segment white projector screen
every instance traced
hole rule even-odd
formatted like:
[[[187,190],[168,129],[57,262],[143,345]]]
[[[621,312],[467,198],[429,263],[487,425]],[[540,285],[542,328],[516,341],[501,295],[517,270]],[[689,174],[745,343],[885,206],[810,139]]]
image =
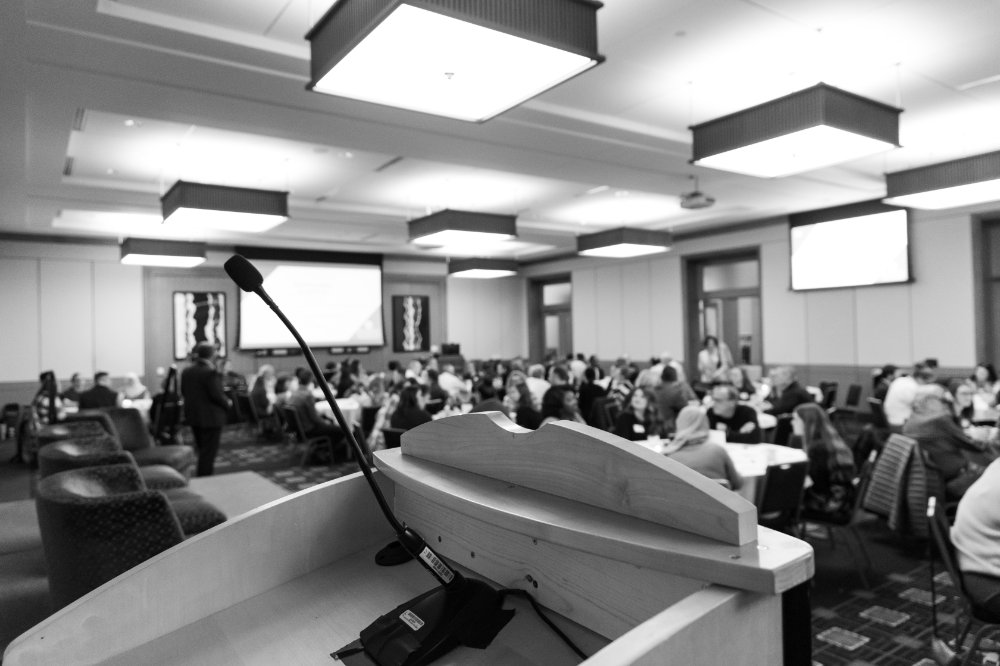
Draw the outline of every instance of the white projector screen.
[[[830,221],[792,226],[790,230],[791,265],[791,285],[793,290],[807,290],[907,282],[910,278],[908,244],[907,213],[904,209]]]
[[[263,260],[254,259],[254,263],[264,278],[263,287],[300,333],[310,348],[368,346],[384,346],[382,300],[382,271],[379,265],[343,263],[321,263]],[[238,347],[244,350],[295,349],[299,346],[277,316],[256,294],[241,292],[239,314]]]

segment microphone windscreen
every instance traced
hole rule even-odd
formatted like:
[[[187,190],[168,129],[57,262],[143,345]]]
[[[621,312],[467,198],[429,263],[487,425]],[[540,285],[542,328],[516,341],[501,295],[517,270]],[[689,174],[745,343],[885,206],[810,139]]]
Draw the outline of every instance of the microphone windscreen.
[[[242,255],[236,254],[225,262],[224,267],[230,278],[244,291],[249,292],[253,292],[262,286],[263,280],[261,273]]]

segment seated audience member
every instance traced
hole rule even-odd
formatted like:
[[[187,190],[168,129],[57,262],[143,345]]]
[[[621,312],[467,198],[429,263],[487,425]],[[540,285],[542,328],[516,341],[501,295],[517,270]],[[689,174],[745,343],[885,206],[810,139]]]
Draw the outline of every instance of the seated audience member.
[[[587,420],[589,424],[594,425],[595,420],[593,416],[594,405],[596,400],[603,397],[607,394],[607,390],[599,383],[597,374],[598,369],[593,366],[587,366],[584,370],[582,383],[579,388],[578,395],[579,408],[581,412]]]
[[[308,369],[301,368],[296,371],[298,389],[287,398],[287,405],[296,409],[307,437],[326,436],[331,440],[334,451],[334,462],[339,462],[346,459],[347,447],[343,431],[338,425],[326,419],[318,413],[315,406],[316,400],[313,394],[315,384],[312,373]]]
[[[427,368],[424,372],[425,384],[428,389],[428,398],[425,407],[426,411],[433,416],[445,408],[448,402],[450,395],[439,383],[439,372],[432,368]]]
[[[438,376],[438,383],[449,395],[454,396],[461,390],[466,387],[464,380],[457,375],[455,369],[454,365],[450,363],[445,363],[441,369]]]
[[[65,415],[64,405],[58,394],[58,387],[54,371],[49,370],[41,373],[39,377],[40,385],[32,401],[32,405],[39,423],[43,425],[54,423],[63,419]]]
[[[753,383],[742,366],[735,366],[729,370],[727,377],[727,382],[731,384],[735,389],[738,395],[738,400],[741,402],[757,404],[762,400],[759,387]]]
[[[504,401],[516,424],[527,429],[535,430],[541,425],[542,419],[541,413],[535,408],[532,396],[523,377],[515,377],[507,383],[507,391]]]
[[[670,365],[666,365],[663,370],[661,376],[661,383],[654,391],[654,396],[658,411],[663,423],[663,431],[665,436],[674,432],[676,418],[680,411],[687,405],[697,401],[697,397],[693,389],[685,382],[679,381],[677,371]]]
[[[968,489],[959,503],[950,536],[956,551],[958,568],[962,571],[967,593],[973,602],[994,614],[1000,614],[1000,461],[994,461]]]
[[[974,393],[973,403],[974,407],[973,421],[997,421],[997,395],[1000,390],[1000,381],[998,381],[997,373],[992,363],[986,362],[979,362],[970,378],[973,383]]]
[[[277,376],[274,389],[275,395],[274,403],[277,408],[288,404],[289,397],[299,390],[298,380],[296,376],[283,373]]]
[[[946,498],[959,499],[973,482],[981,475],[986,464],[996,457],[995,451],[986,443],[975,440],[965,433],[953,419],[951,410],[944,397],[944,389],[935,383],[918,387],[912,406],[912,415],[903,426],[902,433],[915,439],[944,479],[946,490]]]
[[[883,411],[890,426],[898,429],[907,421],[913,410],[913,402],[919,387],[934,382],[935,374],[933,370],[922,363],[917,363],[911,376],[902,375],[893,380],[887,390],[883,403]]]
[[[499,397],[492,378],[488,377],[482,377],[475,387],[476,397],[476,401],[470,412],[500,411],[505,415],[509,417],[509,410],[503,403]]]
[[[275,415],[276,391],[277,379],[273,366],[265,364],[261,366],[254,380],[248,396],[261,423],[261,427],[264,435],[271,439],[277,439],[280,435],[279,421]]]
[[[900,376],[900,370],[894,365],[890,364],[886,364],[873,375],[872,397],[879,400],[884,401],[887,392],[892,382]]]
[[[398,360],[390,360],[387,364],[387,389],[392,392],[398,392],[403,386],[405,379],[404,371]]]
[[[232,360],[226,359],[222,363],[221,371],[222,375],[223,389],[226,391],[245,391],[249,388],[246,377],[233,369]]]
[[[953,418],[964,431],[973,426],[975,388],[970,381],[961,379],[952,379],[948,385],[948,397],[951,404]]]
[[[756,409],[739,403],[739,395],[736,388],[728,384],[714,386],[711,392],[712,405],[707,414],[711,429],[725,432],[727,442],[755,444],[761,442],[761,432],[758,422]]]
[[[528,367],[526,381],[534,399],[536,405],[541,405],[545,394],[552,385],[545,379],[545,367],[540,364],[534,364]]]
[[[766,402],[762,403],[765,413],[777,416],[785,414],[791,414],[796,407],[802,404],[814,402],[812,394],[798,383],[794,368],[790,366],[779,366],[772,369],[770,373],[771,385],[771,392]]]
[[[808,475],[812,482],[806,489],[803,498],[803,516],[828,519],[846,523],[850,518],[853,507],[855,488],[853,481],[855,471],[853,454],[834,427],[824,409],[816,403],[805,403],[795,408],[792,414],[792,426],[793,438],[801,439],[801,446],[797,441],[793,446],[804,449],[808,458]]]
[[[407,430],[432,420],[432,416],[425,410],[428,393],[428,388],[414,381],[408,381],[399,395],[399,402],[391,416],[390,421],[391,427]]]
[[[79,395],[84,391],[84,381],[82,376],[78,373],[72,373],[70,380],[70,386],[58,396],[65,402],[69,402],[75,404],[79,403]]]
[[[121,391],[123,398],[130,400],[138,400],[147,399],[151,397],[150,393],[147,387],[142,384],[137,374],[133,372],[130,372],[125,374],[125,383]]]
[[[584,354],[578,353],[574,358],[569,361],[569,369],[573,377],[574,383],[579,386],[584,381],[584,373],[588,365]]]
[[[571,374],[563,365],[554,365],[549,368],[547,378],[549,385],[554,386],[566,385],[571,384]]]
[[[659,437],[663,435],[663,424],[654,401],[650,392],[641,386],[636,386],[627,399],[626,408],[619,414],[613,431],[619,436],[632,441],[644,440],[650,437]]]
[[[743,480],[728,453],[722,445],[708,440],[710,431],[708,417],[699,405],[687,405],[679,413],[676,420],[676,433],[673,439],[664,449],[665,455],[712,479],[725,480],[731,489],[736,490],[742,486]]]
[[[543,425],[547,423],[563,420],[575,421],[579,423],[586,423],[579,410],[576,391],[568,384],[550,387],[543,396],[541,413]]]
[[[109,375],[105,372],[99,371],[94,375],[94,386],[80,394],[79,405],[80,409],[95,409],[117,407],[121,405],[122,397],[121,393],[110,388],[111,382]]]
[[[596,377],[595,381],[599,382],[603,384],[603,380],[607,378],[607,374],[600,365],[600,361],[596,355],[591,355],[588,359],[588,365],[594,368]]]

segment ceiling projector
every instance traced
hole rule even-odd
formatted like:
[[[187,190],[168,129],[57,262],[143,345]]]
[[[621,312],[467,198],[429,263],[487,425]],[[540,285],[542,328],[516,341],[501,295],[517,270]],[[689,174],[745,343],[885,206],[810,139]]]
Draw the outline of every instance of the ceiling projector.
[[[684,193],[680,196],[680,206],[685,209],[700,209],[710,207],[715,203],[715,199],[697,190]]]

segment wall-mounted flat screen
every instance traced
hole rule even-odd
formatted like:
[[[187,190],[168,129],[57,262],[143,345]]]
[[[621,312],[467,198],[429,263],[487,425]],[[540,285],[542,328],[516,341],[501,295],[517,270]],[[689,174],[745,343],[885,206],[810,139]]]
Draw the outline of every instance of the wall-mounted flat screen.
[[[384,346],[382,302],[382,270],[380,265],[370,264],[303,262],[254,259],[253,263],[264,277],[263,287],[294,325],[311,348],[369,346]],[[297,343],[275,314],[255,293],[240,292],[238,347],[244,350],[297,349]]]
[[[791,285],[793,290],[807,290],[850,287],[906,282],[910,280],[908,241],[907,212],[901,209],[840,219],[797,225],[793,220],[790,230],[791,264]]]

